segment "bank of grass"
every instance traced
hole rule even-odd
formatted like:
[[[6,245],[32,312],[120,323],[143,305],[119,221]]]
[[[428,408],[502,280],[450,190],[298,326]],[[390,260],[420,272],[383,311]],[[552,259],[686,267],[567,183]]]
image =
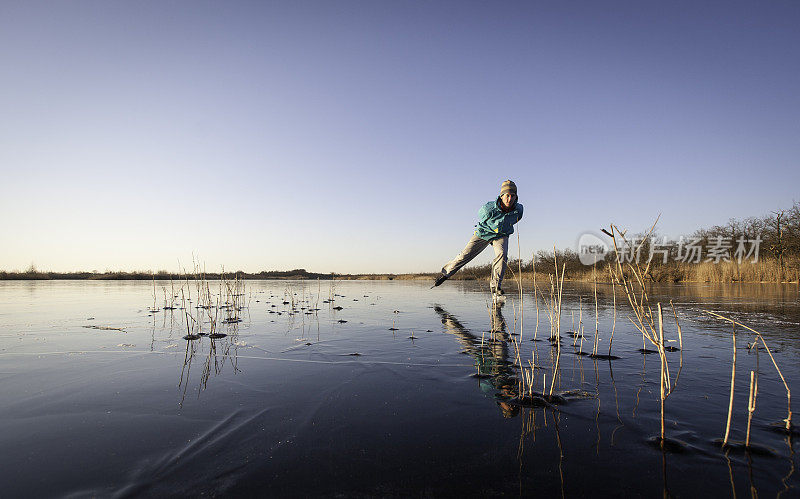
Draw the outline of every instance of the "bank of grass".
[[[646,275],[647,281],[668,283],[691,282],[732,283],[738,282],[755,283],[800,283],[800,257],[785,258],[782,266],[777,258],[765,257],[756,262],[748,261],[737,262],[731,261],[690,263],[676,262],[652,266]],[[337,279],[416,280],[435,279],[439,273],[424,273],[420,274],[377,274],[342,276],[337,276]],[[489,280],[491,275],[491,264],[466,267],[450,278],[450,280]],[[594,280],[592,267],[574,263],[565,265],[565,280],[590,282]],[[609,282],[609,275],[606,262],[599,262],[595,270],[598,282]],[[536,280],[541,283],[549,282],[549,275],[554,274],[554,269],[539,270],[542,266],[537,262],[536,267]],[[522,265],[522,280],[533,281],[532,265],[528,262]],[[508,267],[516,271],[519,265],[517,260],[508,262]],[[505,280],[513,278],[512,271],[507,269]]]
[[[777,258],[766,257],[761,259],[757,262],[747,261],[738,262],[730,261],[690,263],[676,262],[652,266],[646,276],[649,281],[656,282],[708,282],[731,283],[737,282],[760,283],[794,283],[799,282],[800,274],[800,258],[792,257],[785,259],[782,266]],[[592,271],[589,266],[581,271],[573,273],[570,278],[574,280],[592,281]],[[598,280],[609,280],[604,261],[598,268]]]
[[[800,258],[795,257],[785,260],[784,265],[780,265],[778,260],[773,258],[763,259],[756,263],[746,262],[739,264],[735,262],[723,262],[716,264],[709,262],[703,263],[690,268],[688,272],[688,280],[703,282],[797,282],[800,277]]]
[[[800,256],[791,256],[784,259],[782,266],[778,259],[773,257],[761,257],[756,263],[745,259],[740,264],[734,260],[730,261],[690,263],[671,262],[651,266],[646,276],[647,280],[653,282],[711,282],[730,283],[737,282],[760,283],[798,283],[800,278]],[[589,282],[593,280],[593,271],[591,266],[583,265],[578,259],[559,253],[558,260],[565,264],[565,279],[573,281],[585,281]],[[491,264],[467,267],[451,278],[451,280],[489,280],[491,272]],[[537,258],[536,269],[536,280],[542,283],[549,282],[549,275],[555,273],[552,264]],[[596,272],[598,282],[609,282],[609,276],[607,268],[608,262],[602,261],[597,264]],[[532,267],[530,262],[522,263],[522,280],[533,280]],[[508,266],[516,270],[519,264],[516,260],[510,260]],[[435,274],[428,274],[432,278]]]

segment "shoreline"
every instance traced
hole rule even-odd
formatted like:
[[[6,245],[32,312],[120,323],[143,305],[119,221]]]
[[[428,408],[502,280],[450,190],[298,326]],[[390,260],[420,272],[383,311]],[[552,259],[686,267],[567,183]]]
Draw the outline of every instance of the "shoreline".
[[[247,280],[326,280],[352,281],[363,280],[386,281],[432,281],[439,273],[367,274],[324,274],[308,272],[299,269],[291,271],[276,271],[253,273],[237,272],[223,273],[188,274],[128,272],[95,273],[91,272],[0,272],[0,281],[46,281],[69,280],[92,280],[111,281],[116,280],[139,281],[181,281],[234,279]],[[765,280],[727,278],[719,279],[691,279],[679,278],[659,279],[649,276],[648,282],[678,284],[682,283],[699,284],[708,283],[731,284],[800,284],[799,279]],[[464,274],[458,273],[448,280],[452,281],[489,281],[489,276],[470,274],[468,267]],[[566,282],[593,282],[591,270],[564,277]],[[548,283],[550,274],[543,272],[536,272],[536,282]],[[531,283],[535,280],[531,272],[522,272],[522,282]],[[607,275],[598,271],[597,282],[605,284],[611,283]],[[507,286],[518,280],[513,274],[506,276],[504,280]]]

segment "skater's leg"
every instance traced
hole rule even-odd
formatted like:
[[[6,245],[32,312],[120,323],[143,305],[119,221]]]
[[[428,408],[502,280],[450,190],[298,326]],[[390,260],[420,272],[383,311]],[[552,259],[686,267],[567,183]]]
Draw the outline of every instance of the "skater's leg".
[[[464,248],[453,260],[449,262],[442,268],[442,272],[449,277],[473,259],[485,249],[489,242],[482,239],[477,236],[473,235]]]
[[[492,263],[491,288],[495,290],[500,289],[506,268],[508,249],[508,237],[502,237],[493,240],[491,243],[494,249],[495,257]]]

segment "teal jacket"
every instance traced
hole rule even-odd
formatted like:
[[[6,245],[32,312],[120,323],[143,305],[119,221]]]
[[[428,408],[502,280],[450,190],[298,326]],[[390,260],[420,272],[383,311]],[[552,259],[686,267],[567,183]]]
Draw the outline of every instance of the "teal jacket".
[[[502,211],[499,197],[494,201],[490,201],[480,208],[479,213],[479,220],[475,234],[482,239],[490,241],[499,237],[509,236],[514,233],[513,225],[519,221],[523,215],[523,205],[517,202],[512,209],[508,213]]]

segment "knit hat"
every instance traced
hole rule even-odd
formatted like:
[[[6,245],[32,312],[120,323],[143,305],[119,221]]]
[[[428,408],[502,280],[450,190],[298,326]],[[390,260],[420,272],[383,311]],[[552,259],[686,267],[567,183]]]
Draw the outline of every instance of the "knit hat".
[[[517,188],[515,183],[509,179],[505,181],[501,184],[501,189],[500,194],[501,196],[506,193],[511,193],[515,195],[517,194]]]

